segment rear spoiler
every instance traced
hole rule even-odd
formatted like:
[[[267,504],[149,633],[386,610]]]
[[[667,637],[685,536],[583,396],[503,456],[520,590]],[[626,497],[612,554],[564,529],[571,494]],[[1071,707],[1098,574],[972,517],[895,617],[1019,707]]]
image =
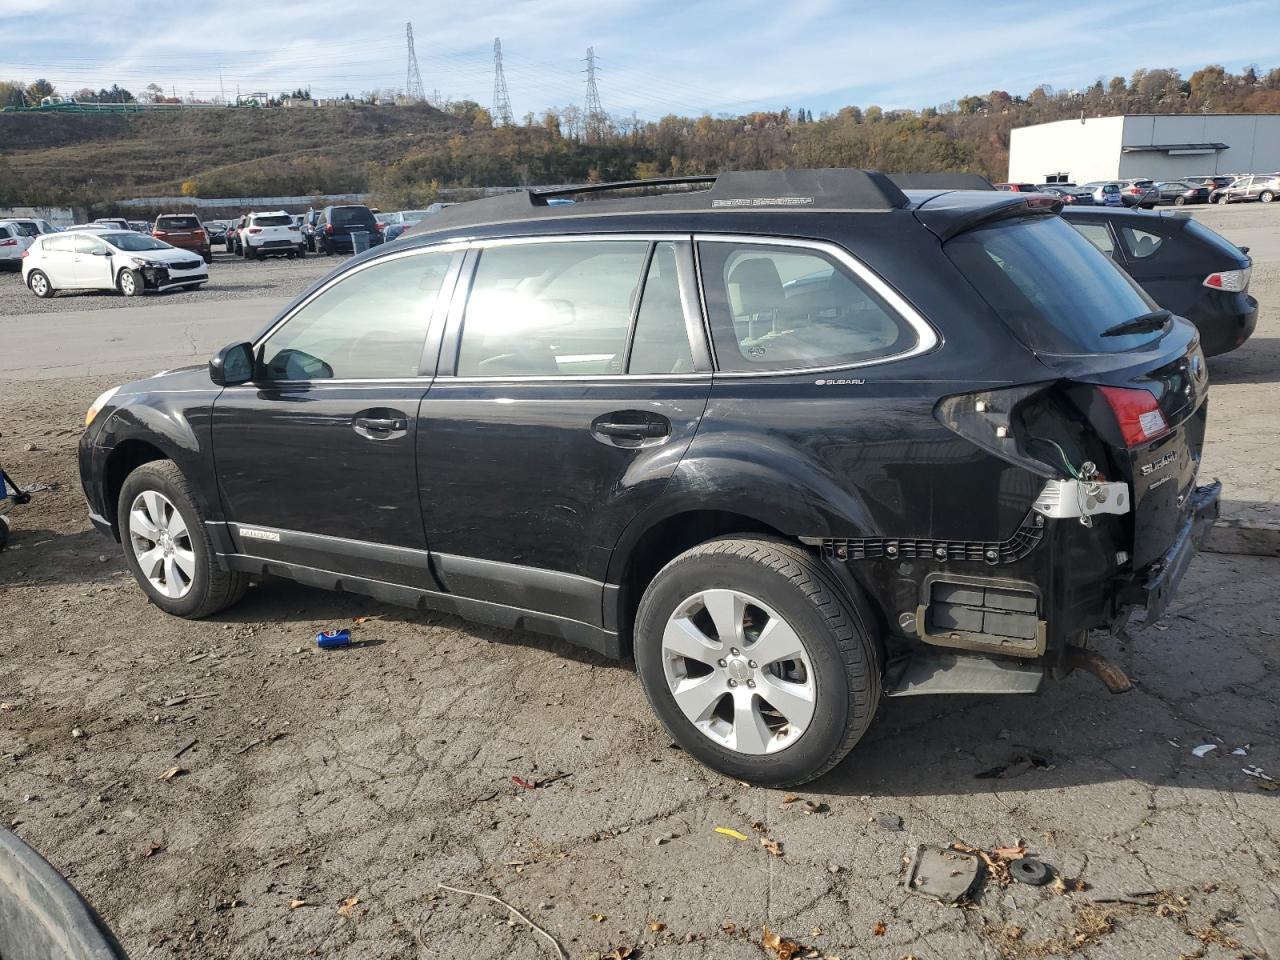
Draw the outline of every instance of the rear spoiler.
[[[998,191],[982,193],[975,191],[953,191],[940,194],[921,203],[913,211],[917,220],[944,242],[959,234],[996,220],[1042,215],[1054,215],[1061,212],[1063,205],[1060,199],[1049,195]]]
[[[992,191],[996,189],[989,180],[979,174],[958,172],[930,172],[928,173],[910,173],[890,174],[889,179],[902,190],[914,189],[923,190],[981,190]]]

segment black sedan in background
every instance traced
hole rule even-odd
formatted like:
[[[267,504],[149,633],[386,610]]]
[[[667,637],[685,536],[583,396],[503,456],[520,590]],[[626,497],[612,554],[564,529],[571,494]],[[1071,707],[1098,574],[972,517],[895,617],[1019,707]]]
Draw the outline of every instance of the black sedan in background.
[[[1244,248],[1235,245],[1185,214],[1146,212],[1099,207],[1085,208],[1064,207],[1062,217],[1131,275],[1159,305],[1191,321],[1200,330],[1203,352],[1209,356],[1226,353],[1242,345],[1254,331],[1257,318],[1257,300],[1248,293],[1252,262]]]
[[[1057,185],[1047,184],[1039,186],[1039,191],[1060,198],[1064,204],[1086,206],[1091,206],[1095,203],[1092,191],[1080,188],[1074,185]]]
[[[1159,199],[1156,203],[1177,205],[1209,203],[1210,187],[1185,181],[1156,182],[1155,187],[1159,190]]]

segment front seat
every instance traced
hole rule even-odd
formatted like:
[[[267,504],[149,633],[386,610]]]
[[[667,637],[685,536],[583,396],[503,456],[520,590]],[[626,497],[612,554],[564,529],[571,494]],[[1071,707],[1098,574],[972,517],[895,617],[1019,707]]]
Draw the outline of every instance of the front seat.
[[[730,272],[727,286],[734,319],[745,316],[748,324],[748,339],[754,339],[773,330],[778,311],[786,304],[786,296],[776,265],[772,259],[767,257],[755,257],[741,260]]]

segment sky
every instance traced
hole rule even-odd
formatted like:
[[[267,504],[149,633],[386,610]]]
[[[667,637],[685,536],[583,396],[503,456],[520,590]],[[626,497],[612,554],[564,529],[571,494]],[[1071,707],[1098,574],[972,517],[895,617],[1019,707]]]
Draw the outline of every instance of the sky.
[[[850,104],[915,109],[997,89],[1023,95],[1042,83],[1069,90],[1142,67],[1176,67],[1186,74],[1209,62],[1233,69],[1280,66],[1280,29],[1223,29],[1224,25],[1275,23],[1276,0],[1130,2],[1122,0],[1047,3],[991,0],[978,5],[956,0],[466,0],[454,15],[447,4],[402,0],[219,0],[166,4],[142,0],[0,0],[0,79],[48,78],[63,92],[118,83],[137,93],[151,81],[184,98],[309,88],[316,97],[406,87],[405,22],[413,21],[420,74],[428,95],[493,103],[493,39],[502,40],[507,83],[516,118],[551,107],[584,104],[587,47],[595,48],[601,104],[614,116],[722,113],[801,106],[818,114]]]

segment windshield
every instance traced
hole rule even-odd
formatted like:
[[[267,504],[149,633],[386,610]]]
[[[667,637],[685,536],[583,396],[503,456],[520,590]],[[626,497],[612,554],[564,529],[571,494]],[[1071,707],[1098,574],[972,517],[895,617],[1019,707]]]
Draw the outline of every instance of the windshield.
[[[1105,337],[1099,336],[1103,331],[1157,309],[1155,304],[1116,264],[1059,217],[1040,216],[981,227],[950,240],[944,248],[950,258],[1016,335],[1037,352],[1056,354],[1112,353],[1139,347],[1160,338],[1160,330]]]
[[[257,226],[288,226],[293,224],[292,216],[285,214],[279,215],[261,215],[254,218],[253,223]]]
[[[118,250],[132,252],[172,249],[170,245],[144,234],[122,233],[102,235],[102,239]]]

